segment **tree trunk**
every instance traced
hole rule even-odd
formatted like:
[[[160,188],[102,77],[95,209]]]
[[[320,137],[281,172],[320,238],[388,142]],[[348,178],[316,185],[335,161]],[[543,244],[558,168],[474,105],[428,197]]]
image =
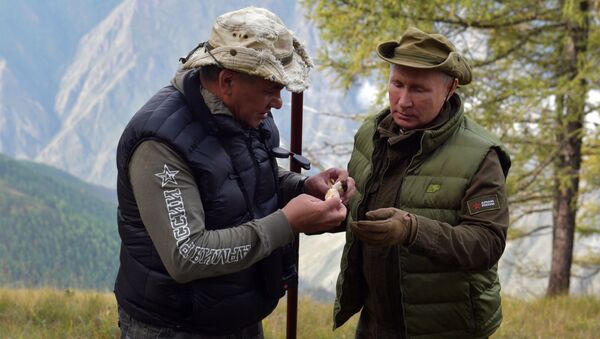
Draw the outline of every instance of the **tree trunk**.
[[[574,138],[567,138],[566,143],[559,160],[559,172],[572,174],[564,183],[559,179],[556,180],[556,191],[553,215],[554,223],[552,249],[552,260],[547,295],[568,294],[569,290],[571,268],[573,255],[575,225],[577,208],[578,182],[578,174],[569,172],[576,172],[579,170],[581,161],[581,149]]]
[[[579,188],[579,180],[582,158],[582,147],[585,101],[587,94],[587,83],[583,77],[563,96],[557,100],[558,136],[558,141],[561,146],[561,151],[555,164],[555,196],[553,214],[553,229],[552,258],[547,295],[551,296],[569,293],[570,279],[573,254],[575,229]],[[568,41],[565,51],[565,63],[567,67],[567,75],[571,81],[581,75],[580,71],[586,50],[588,39],[589,7],[588,1],[579,1],[580,15],[566,22]]]

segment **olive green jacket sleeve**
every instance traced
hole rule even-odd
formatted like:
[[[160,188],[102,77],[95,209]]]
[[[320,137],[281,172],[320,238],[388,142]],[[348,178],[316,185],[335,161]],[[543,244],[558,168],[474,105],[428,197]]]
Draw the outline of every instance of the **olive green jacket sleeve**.
[[[179,155],[167,146],[156,141],[145,141],[136,148],[129,165],[130,180],[142,220],[165,267],[172,278],[178,282],[183,283],[198,279],[227,274],[239,271],[248,267],[267,256],[275,249],[293,241],[293,234],[287,218],[280,209],[263,218],[254,220],[232,228],[217,230],[207,230],[204,220],[205,215],[199,191],[193,176],[189,168]],[[205,258],[225,256],[225,260],[214,262],[196,261],[185,253],[182,242],[178,243],[174,236],[173,221],[170,217],[166,189],[162,187],[165,180],[176,185],[177,195],[183,209],[183,218],[177,221],[179,225],[185,221],[190,232],[189,239],[198,252],[213,253]],[[299,178],[288,176],[281,184],[282,190],[293,191],[297,189]],[[287,175],[284,171],[279,175]]]
[[[467,188],[461,203],[461,210],[459,216],[460,223],[454,226],[421,216],[416,215],[417,231],[415,239],[409,246],[409,250],[414,253],[423,255],[442,263],[447,264],[462,270],[477,270],[488,269],[496,264],[504,251],[509,220],[509,214],[505,184],[505,178],[496,152],[492,150],[487,155]],[[496,208],[475,210],[468,205],[488,200],[487,197],[496,197]]]

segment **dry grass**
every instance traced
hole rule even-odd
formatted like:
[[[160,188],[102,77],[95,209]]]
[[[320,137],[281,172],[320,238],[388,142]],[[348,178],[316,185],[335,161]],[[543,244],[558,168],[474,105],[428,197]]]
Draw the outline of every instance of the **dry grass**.
[[[16,289],[0,288],[0,337],[4,339],[23,338],[118,338],[116,303],[112,293],[101,293],[90,291],[61,291],[53,289]],[[492,338],[600,338],[600,297],[561,297],[552,299],[541,299],[526,302],[514,299],[504,299],[504,322],[500,329]],[[356,316],[334,333],[331,329],[332,306],[304,298],[300,302],[298,320],[298,338],[353,338],[356,324]],[[284,299],[278,307],[263,323],[266,338],[285,338],[286,308]]]
[[[115,298],[112,294],[87,291],[60,291],[53,289],[0,289],[0,332],[2,338],[61,338],[118,338],[118,331],[116,324],[117,315]]]
[[[354,338],[354,334],[358,317],[354,316],[347,324],[333,332],[332,329],[332,318],[333,314],[332,305],[317,302],[309,298],[301,298],[299,302],[297,326],[297,338]],[[285,338],[286,332],[286,303],[283,299],[274,312],[263,321],[263,325],[266,338]]]
[[[527,302],[513,299],[505,299],[503,303],[504,322],[492,338],[600,338],[600,300],[599,296],[589,297],[569,297],[565,296],[549,299],[540,299]]]

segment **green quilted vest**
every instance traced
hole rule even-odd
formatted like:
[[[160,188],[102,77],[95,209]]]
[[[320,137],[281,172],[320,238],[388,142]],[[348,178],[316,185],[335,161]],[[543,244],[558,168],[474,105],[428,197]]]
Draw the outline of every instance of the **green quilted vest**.
[[[502,321],[500,290],[496,266],[486,271],[471,272],[457,271],[431,261],[427,257],[411,254],[405,247],[399,247],[402,298],[407,337],[427,338],[452,337],[468,338],[488,336],[495,331]],[[499,140],[470,119],[463,116],[462,108],[439,129],[424,131],[420,149],[410,162],[401,186],[401,191],[395,207],[426,217],[456,225],[462,197],[472,177],[491,148],[496,148],[506,175],[511,162]],[[337,294],[334,309],[334,328],[340,326],[351,316],[362,308],[361,242],[355,242],[350,230],[346,234],[347,241],[342,258],[340,275],[337,284]],[[347,169],[356,182],[357,191],[350,204],[350,221],[356,218],[372,173],[372,157],[377,122],[390,112],[386,110],[364,122],[355,137],[355,146]]]

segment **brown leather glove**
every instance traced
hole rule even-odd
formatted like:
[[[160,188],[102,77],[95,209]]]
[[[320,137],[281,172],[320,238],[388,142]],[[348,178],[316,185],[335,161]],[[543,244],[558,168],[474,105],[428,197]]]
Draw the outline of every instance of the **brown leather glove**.
[[[416,235],[416,223],[414,219],[408,212],[395,208],[383,208],[367,212],[366,217],[370,220],[362,220],[351,222],[349,226],[351,230],[359,239],[368,244],[373,245],[380,246],[403,245],[408,244],[413,240]]]

